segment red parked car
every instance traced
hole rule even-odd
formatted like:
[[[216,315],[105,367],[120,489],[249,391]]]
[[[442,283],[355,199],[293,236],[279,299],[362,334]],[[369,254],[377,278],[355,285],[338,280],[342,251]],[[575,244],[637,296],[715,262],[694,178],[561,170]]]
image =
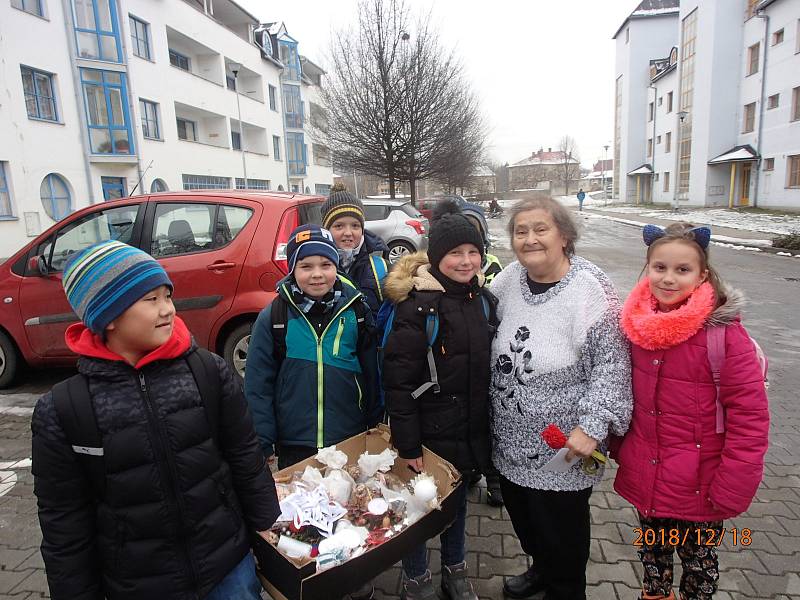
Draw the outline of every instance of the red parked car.
[[[274,297],[276,284],[287,272],[285,249],[290,232],[300,224],[321,221],[322,197],[252,191],[218,190],[210,191],[172,192],[123,199],[83,208],[54,225],[0,265],[0,388],[8,386],[24,363],[34,367],[72,365],[77,357],[67,349],[63,335],[67,327],[77,320],[66,299],[61,283],[63,266],[70,255],[96,242],[113,238],[143,249],[161,262],[175,285],[174,301],[176,308],[199,344],[221,355],[242,377],[251,327],[259,311]]]

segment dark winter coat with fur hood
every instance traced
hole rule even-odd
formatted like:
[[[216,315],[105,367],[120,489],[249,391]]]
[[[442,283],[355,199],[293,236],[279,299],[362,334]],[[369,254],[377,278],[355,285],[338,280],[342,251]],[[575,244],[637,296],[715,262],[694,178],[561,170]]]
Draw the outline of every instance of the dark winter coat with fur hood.
[[[387,278],[385,291],[388,298],[397,305],[393,326],[384,351],[383,385],[393,441],[403,459],[420,458],[423,445],[452,463],[461,471],[482,470],[489,466],[491,454],[488,399],[491,339],[496,328],[496,299],[483,287],[484,277],[480,272],[470,285],[458,284],[432,271],[424,252],[402,257]],[[439,312],[439,330],[433,349],[440,385],[439,394],[430,389],[415,400],[411,393],[431,378],[427,358],[426,316],[432,311]],[[490,315],[487,321],[480,295],[489,301]]]

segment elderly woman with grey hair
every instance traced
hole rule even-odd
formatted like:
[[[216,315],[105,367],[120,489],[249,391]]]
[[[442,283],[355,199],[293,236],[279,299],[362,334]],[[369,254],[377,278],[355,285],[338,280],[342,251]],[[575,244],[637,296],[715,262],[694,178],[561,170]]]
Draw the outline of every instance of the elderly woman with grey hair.
[[[503,586],[506,597],[524,598],[544,590],[546,600],[577,600],[585,598],[585,570],[589,555],[590,535],[589,496],[602,475],[607,435],[626,432],[632,412],[631,374],[628,345],[619,328],[620,301],[610,280],[596,265],[574,254],[578,231],[570,212],[554,199],[543,196],[520,202],[511,209],[508,230],[517,260],[496,276],[490,290],[499,298],[500,325],[492,347],[492,409],[493,461],[501,475],[501,488],[507,509],[524,551],[532,556],[532,566],[525,573],[508,579]],[[557,451],[549,446],[542,434],[552,423],[564,433],[567,455],[554,458]]]

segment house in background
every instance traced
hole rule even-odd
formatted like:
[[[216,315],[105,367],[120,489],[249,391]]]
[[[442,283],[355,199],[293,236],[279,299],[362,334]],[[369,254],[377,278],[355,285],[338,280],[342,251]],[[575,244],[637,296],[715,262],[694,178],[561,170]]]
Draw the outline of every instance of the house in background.
[[[643,1],[617,31],[614,159],[614,196],[626,202],[667,202],[677,206],[753,206],[800,209],[800,0],[648,0]]]
[[[216,0],[212,3],[195,0],[5,0],[0,3],[0,89],[4,98],[0,107],[0,255],[8,255],[50,225],[80,207],[124,196],[180,189],[265,189],[326,193],[333,180],[326,149],[311,141],[303,114],[314,105],[319,86],[324,84],[324,72],[299,54],[298,45],[282,24],[263,24],[231,0]]]
[[[569,168],[570,182],[577,183],[580,178],[580,161],[571,156],[567,157],[563,151],[554,151],[549,147],[546,152],[541,148],[529,156],[513,164],[508,167],[509,190],[539,190],[555,192],[557,187],[563,185],[565,169]]]

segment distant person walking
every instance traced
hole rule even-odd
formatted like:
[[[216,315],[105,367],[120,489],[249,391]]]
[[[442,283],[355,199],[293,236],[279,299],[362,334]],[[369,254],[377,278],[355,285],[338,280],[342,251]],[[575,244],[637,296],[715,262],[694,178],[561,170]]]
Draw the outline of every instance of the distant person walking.
[[[584,191],[580,188],[578,194],[577,192],[577,197],[579,204],[579,211],[583,211],[583,205],[586,195]]]

